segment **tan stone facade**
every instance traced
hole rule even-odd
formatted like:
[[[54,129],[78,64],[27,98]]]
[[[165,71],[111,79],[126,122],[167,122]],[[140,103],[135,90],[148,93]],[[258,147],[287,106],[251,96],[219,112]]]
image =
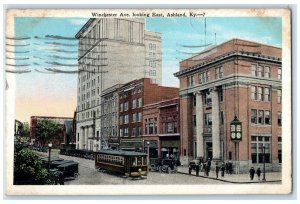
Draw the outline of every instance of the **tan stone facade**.
[[[206,49],[202,52],[180,63],[180,71],[174,74],[180,79],[180,103],[181,129],[181,159],[184,164],[196,157],[210,158],[216,161],[234,161],[239,160],[240,171],[247,172],[250,166],[261,166],[265,157],[268,170],[276,171],[280,168],[281,158],[281,88],[282,84],[281,77],[281,49],[275,47],[238,39],[234,39],[220,45],[211,47]],[[237,145],[230,139],[230,123],[236,115],[242,123],[242,141]],[[263,148],[265,148],[265,154],[263,154]]]
[[[78,60],[79,66],[79,70],[77,92],[77,110],[76,149],[98,150],[104,145],[100,143],[101,133],[103,130],[100,126],[105,122],[101,121],[103,111],[101,109],[101,95],[103,91],[117,84],[123,84],[133,80],[145,77],[151,78],[153,82],[161,84],[161,33],[145,31],[145,20],[136,18],[132,19],[108,18],[90,18],[87,22],[78,32],[75,37],[79,40],[79,55]],[[159,62],[154,66],[155,59]]]

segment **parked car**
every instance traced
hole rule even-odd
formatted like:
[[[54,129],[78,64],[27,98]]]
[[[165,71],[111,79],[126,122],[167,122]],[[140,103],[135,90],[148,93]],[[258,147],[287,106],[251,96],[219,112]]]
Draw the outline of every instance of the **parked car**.
[[[203,162],[203,159],[200,157],[199,157],[195,159],[190,161],[189,164],[189,173],[190,175],[193,170],[196,171],[198,170],[199,172],[201,162]]]

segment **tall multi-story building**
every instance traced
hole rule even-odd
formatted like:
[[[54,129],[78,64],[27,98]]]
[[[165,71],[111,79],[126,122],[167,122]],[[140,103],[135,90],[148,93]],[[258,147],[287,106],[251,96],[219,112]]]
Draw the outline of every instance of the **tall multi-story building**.
[[[152,83],[150,78],[140,78],[142,79],[135,80],[125,84],[119,88],[119,129],[120,145],[120,149],[138,151],[142,151],[143,145],[143,106],[163,100],[171,99],[178,96],[178,88],[160,86]]]
[[[79,59],[78,57],[79,68],[77,94],[77,111],[76,148],[81,149],[98,150],[101,146],[97,138],[97,132],[101,133],[101,97],[102,91],[117,84],[123,84],[136,79],[144,77],[148,77],[152,79],[153,83],[161,84],[161,35],[158,33],[146,31],[144,19],[140,19],[136,18],[132,19],[106,18],[91,18],[80,30],[75,36],[79,41]]]
[[[265,159],[267,169],[276,171],[280,166],[281,160],[281,143],[282,133],[281,128],[282,120],[281,111],[282,81],[281,58],[282,52],[281,48],[249,41],[238,39],[233,39],[220,45],[207,48],[202,52],[187,59],[180,62],[180,71],[173,74],[180,79],[180,106],[181,128],[181,161],[186,164],[188,160],[197,157],[211,158],[216,161],[239,161],[240,171],[248,171],[251,166],[257,167],[262,165]],[[235,116],[242,122],[242,141],[236,146],[230,137],[230,124],[233,120]]]

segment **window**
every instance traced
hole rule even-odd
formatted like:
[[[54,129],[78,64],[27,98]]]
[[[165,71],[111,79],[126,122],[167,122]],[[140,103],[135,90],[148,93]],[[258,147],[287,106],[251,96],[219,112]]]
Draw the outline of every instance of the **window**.
[[[138,107],[142,107],[142,98],[139,98],[138,101]]]
[[[199,84],[201,84],[205,82],[204,76],[203,73],[200,73],[199,76]]]
[[[271,78],[271,76],[270,67],[266,66],[265,68],[264,66],[264,77],[267,78]]]
[[[123,130],[124,129],[120,128],[119,133],[120,137],[123,137]]]
[[[277,99],[278,103],[281,103],[282,99],[282,92],[283,91],[279,90],[277,92]]]
[[[204,117],[205,115],[205,119],[204,124],[207,126],[211,126],[212,124],[212,113],[205,113]]]
[[[120,125],[123,125],[123,116],[121,115],[119,119],[120,123]]]
[[[142,120],[142,113],[140,111],[138,114],[138,122],[141,122]]]
[[[216,73],[216,79],[219,79],[223,77],[223,67],[219,67],[215,69]]]
[[[124,128],[124,137],[128,137],[128,128]]]
[[[210,92],[206,92],[205,98],[205,102],[207,105],[211,105],[212,100],[211,95],[211,93]]]
[[[258,71],[258,77],[264,77],[264,67],[260,65],[259,64]]]
[[[271,147],[270,143],[271,137],[267,136],[251,136],[251,151],[252,163],[264,163],[264,159],[266,164],[271,162]]]
[[[270,101],[271,97],[270,96],[270,88],[265,87],[264,90],[264,101]]]
[[[149,75],[150,76],[156,76],[156,70],[150,70]]]
[[[167,124],[167,133],[172,133],[172,128],[173,130],[172,125],[172,124],[173,123],[169,122]]]
[[[257,124],[257,110],[253,109],[251,111],[251,123],[253,124]]]
[[[129,105],[128,101],[124,103],[124,111],[128,111]]]
[[[193,106],[196,106],[196,95],[193,95]]]
[[[253,76],[257,76],[257,65],[253,64],[251,66],[251,75]]]
[[[263,110],[259,110],[258,113],[258,124],[264,124],[264,111]]]
[[[132,109],[135,109],[136,107],[136,102],[137,102],[135,98],[132,102]]]
[[[136,136],[137,135],[136,128],[137,127],[133,127],[132,130],[132,136]]]
[[[262,87],[258,87],[258,100],[263,100],[263,88]]]
[[[140,125],[138,128],[138,136],[141,135],[142,135],[142,127]]]
[[[280,66],[278,69],[278,79],[281,80],[282,78],[282,70]]]
[[[133,120],[132,118],[132,122],[136,122],[137,120],[137,113],[133,113],[132,116]]]
[[[271,125],[271,118],[270,111],[265,111],[265,121],[264,121],[266,125]]]
[[[251,86],[251,99],[253,100],[257,100],[257,87],[255,86]]]
[[[208,70],[206,73],[206,82],[209,82],[210,80],[210,72]]]
[[[281,128],[282,124],[282,113],[280,112],[278,112],[278,126],[280,126]]]
[[[129,122],[129,115],[125,115],[124,118],[124,124],[128,124]]]
[[[189,76],[187,77],[188,87],[193,86],[194,86],[194,77],[193,76]]]
[[[193,115],[193,124],[195,128],[196,126],[196,115]]]
[[[120,106],[120,112],[124,111],[123,110],[123,103],[121,103]]]

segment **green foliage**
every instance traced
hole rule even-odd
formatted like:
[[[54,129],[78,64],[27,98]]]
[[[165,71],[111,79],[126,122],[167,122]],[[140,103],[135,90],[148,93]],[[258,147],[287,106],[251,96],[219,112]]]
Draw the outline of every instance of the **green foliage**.
[[[30,136],[30,127],[28,122],[24,122],[23,125],[24,129],[23,130],[23,137],[29,138]]]
[[[53,175],[48,173],[47,169],[43,168],[42,163],[39,159],[37,154],[32,151],[28,148],[16,147],[15,151],[14,160],[14,184],[17,185],[35,185],[54,184],[54,177]]]
[[[44,143],[48,143],[53,139],[58,136],[60,129],[60,128],[59,124],[53,121],[45,119],[39,122],[36,127],[37,129],[37,135],[38,139],[44,142]]]

